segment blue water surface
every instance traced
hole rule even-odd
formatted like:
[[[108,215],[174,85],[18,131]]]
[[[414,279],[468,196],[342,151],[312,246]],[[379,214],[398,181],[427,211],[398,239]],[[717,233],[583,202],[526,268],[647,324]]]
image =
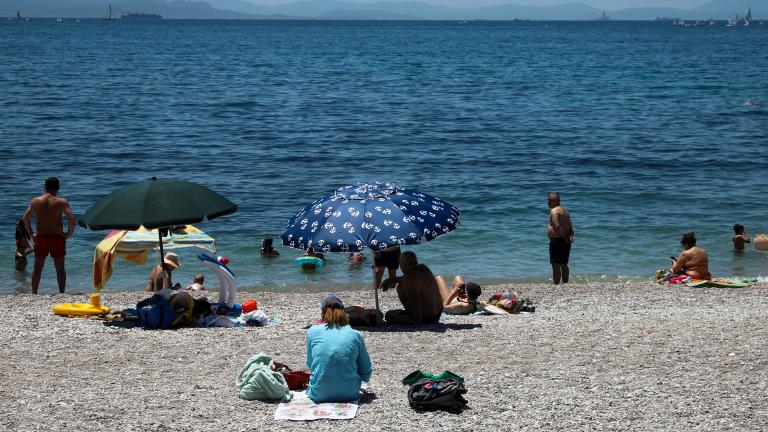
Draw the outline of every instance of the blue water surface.
[[[768,27],[673,27],[669,23],[601,22],[484,22],[163,21],[151,22],[30,20],[0,22],[0,160],[4,173],[0,180],[0,246],[0,293],[30,293],[29,275],[14,272],[13,224],[50,176],[58,176],[75,213],[82,213],[106,192],[151,176],[192,180],[216,190],[240,205],[238,213],[198,225],[216,239],[220,254],[227,255],[241,287],[260,290],[330,290],[369,287],[370,267],[350,267],[342,254],[329,256],[329,265],[315,274],[303,274],[292,264],[299,251],[280,247],[281,257],[267,260],[258,254],[263,236],[278,237],[289,218],[315,199],[358,181],[389,181],[438,196],[462,209],[461,224],[455,232],[412,248],[437,274],[461,274],[483,282],[549,278],[546,192],[559,190],[573,217],[576,235],[570,266],[578,281],[649,277],[680,251],[680,234],[693,230],[709,254],[714,275],[768,275],[768,256],[749,247],[746,254],[735,255],[730,244],[733,223],[743,223],[751,234],[768,231],[765,192],[768,188]],[[89,292],[93,247],[107,233],[79,230],[68,245],[69,291]],[[142,290],[150,268],[119,261],[107,290]],[[182,251],[177,281],[191,284],[194,273],[206,271],[190,251]],[[56,292],[55,277],[50,260],[44,272],[41,292]],[[216,287],[213,275],[207,273],[209,286]]]

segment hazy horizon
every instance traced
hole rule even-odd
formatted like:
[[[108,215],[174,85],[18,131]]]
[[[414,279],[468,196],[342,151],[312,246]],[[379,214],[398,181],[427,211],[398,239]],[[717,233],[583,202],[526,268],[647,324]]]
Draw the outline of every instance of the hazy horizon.
[[[541,6],[548,6],[572,3],[582,3],[599,9],[614,10],[639,7],[669,7],[681,9],[691,9],[702,5],[708,2],[707,0],[412,0],[439,6],[458,7],[464,7],[468,8],[510,4]],[[254,4],[268,6],[295,3],[303,0],[244,0]],[[406,0],[339,0],[355,3],[371,4],[383,2],[400,2]]]

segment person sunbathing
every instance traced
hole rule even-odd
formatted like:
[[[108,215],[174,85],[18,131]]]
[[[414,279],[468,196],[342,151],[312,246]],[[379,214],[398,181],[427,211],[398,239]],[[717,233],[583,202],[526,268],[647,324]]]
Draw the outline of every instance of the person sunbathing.
[[[175,253],[169,252],[164,256],[164,266],[159,265],[155,266],[151,272],[146,286],[145,291],[150,292],[158,292],[164,289],[176,290],[181,289],[180,283],[173,284],[172,279],[172,272],[180,267],[180,263],[178,257]]]
[[[482,292],[481,287],[477,284],[473,282],[465,282],[462,276],[455,276],[453,284],[453,288],[449,289],[443,276],[438,275],[436,279],[443,301],[443,311],[447,313],[458,315],[466,315],[471,314],[477,311],[478,299]]]
[[[386,312],[385,319],[390,324],[412,324],[416,325],[437,323],[442,313],[443,301],[436,278],[428,267],[423,264],[419,264],[415,253],[407,251],[401,254],[399,263],[403,276],[387,278],[381,285],[383,292],[395,286],[397,294],[404,309],[391,310]]]
[[[689,232],[682,236],[680,243],[684,250],[677,258],[672,258],[673,264],[670,271],[674,274],[679,275],[687,275],[697,279],[711,279],[711,275],[708,269],[708,257],[706,251],[696,246],[696,240],[694,232]]]
[[[334,295],[329,295],[321,302],[321,315],[323,322],[309,328],[307,332],[307,366],[310,370],[310,377],[306,395],[316,403],[329,402],[346,402],[358,400],[362,381],[368,382],[372,373],[372,365],[361,333],[351,328],[349,324],[349,315],[345,312],[342,300]]]

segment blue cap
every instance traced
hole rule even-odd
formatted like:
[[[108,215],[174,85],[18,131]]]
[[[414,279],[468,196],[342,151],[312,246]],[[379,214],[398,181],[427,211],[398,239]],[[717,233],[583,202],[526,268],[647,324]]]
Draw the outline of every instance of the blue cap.
[[[326,297],[321,303],[321,308],[323,309],[327,309],[332,303],[336,303],[339,307],[343,309],[345,307],[341,299],[335,295],[331,294]]]

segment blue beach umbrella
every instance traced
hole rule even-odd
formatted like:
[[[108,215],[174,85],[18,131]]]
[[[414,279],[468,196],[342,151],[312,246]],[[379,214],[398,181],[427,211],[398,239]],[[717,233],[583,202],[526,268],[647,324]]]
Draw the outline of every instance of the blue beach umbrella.
[[[436,197],[410,189],[401,189],[390,183],[358,183],[353,186],[340,187],[331,195],[317,200],[302,210],[289,221],[281,237],[285,246],[306,250],[310,247],[317,251],[328,252],[363,252],[366,248],[376,251],[399,245],[410,245],[428,241],[454,230],[458,223],[460,212],[456,207]],[[376,296],[376,308],[379,308],[377,287],[374,287]]]

